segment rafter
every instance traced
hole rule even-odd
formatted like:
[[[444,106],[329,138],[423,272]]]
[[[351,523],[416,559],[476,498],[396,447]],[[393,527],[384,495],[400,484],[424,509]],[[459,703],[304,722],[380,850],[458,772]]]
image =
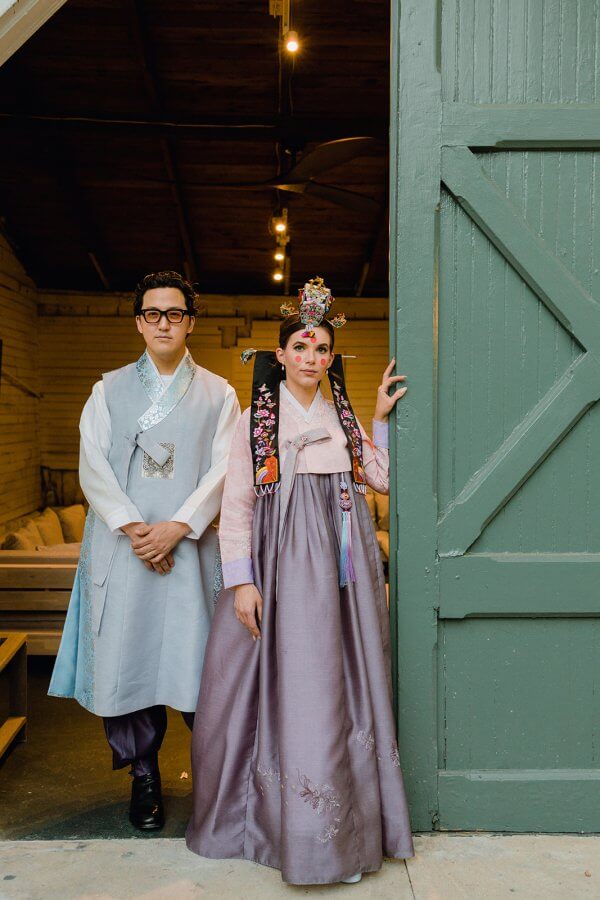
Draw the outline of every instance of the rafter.
[[[90,262],[106,291],[112,291],[112,280],[109,272],[106,252],[91,213],[83,198],[82,191],[75,174],[76,170],[74,162],[69,156],[67,149],[61,144],[55,143],[50,156],[52,160],[52,176],[59,186],[62,197],[67,204],[78,225],[84,248]]]
[[[178,166],[176,148],[172,138],[160,137],[160,145],[166,172],[170,187],[182,249],[185,275],[190,281],[198,281],[198,267],[187,209],[184,198]],[[162,118],[164,114],[164,102],[158,73],[156,67],[146,24],[144,4],[139,0],[126,0],[129,11],[131,31],[138,57],[142,66],[146,91],[157,116]]]
[[[309,142],[333,140],[358,134],[386,140],[388,126],[387,121],[380,118],[336,116],[310,116],[294,113],[293,118],[278,114],[258,117],[221,115],[205,116],[202,121],[194,120],[170,120],[160,116],[138,118],[134,119],[114,116],[76,116],[30,112],[17,114],[9,111],[0,111],[3,130],[10,129],[30,132],[34,135],[72,131],[79,133],[88,131],[109,133],[119,136],[153,139],[157,137],[179,137],[226,141],[271,142],[279,139],[288,146],[301,149]]]
[[[364,258],[355,291],[355,296],[359,297],[362,296],[367,282],[375,255],[381,243],[388,234],[389,222],[389,211],[387,205],[383,209],[381,214],[378,218],[372,234],[367,245]]]

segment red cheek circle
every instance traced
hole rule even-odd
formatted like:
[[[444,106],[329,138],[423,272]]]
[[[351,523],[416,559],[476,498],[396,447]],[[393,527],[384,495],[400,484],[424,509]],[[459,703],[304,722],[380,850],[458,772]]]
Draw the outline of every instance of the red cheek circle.
[[[296,363],[300,363],[302,359],[300,355],[296,355],[294,358],[294,359]]]
[[[324,358],[320,360],[321,367],[322,365],[324,368],[327,364],[327,360]]]

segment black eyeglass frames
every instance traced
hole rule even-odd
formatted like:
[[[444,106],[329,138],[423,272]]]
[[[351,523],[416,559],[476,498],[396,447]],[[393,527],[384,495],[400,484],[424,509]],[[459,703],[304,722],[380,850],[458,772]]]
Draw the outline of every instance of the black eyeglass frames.
[[[181,324],[185,316],[191,316],[189,311],[178,308],[172,308],[165,310],[161,310],[154,308],[147,308],[141,310],[140,314],[144,319],[147,324],[158,324],[164,315],[170,324]]]

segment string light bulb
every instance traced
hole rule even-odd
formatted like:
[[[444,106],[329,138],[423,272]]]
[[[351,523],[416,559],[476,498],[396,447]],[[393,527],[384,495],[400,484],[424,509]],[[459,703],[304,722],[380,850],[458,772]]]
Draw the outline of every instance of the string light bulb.
[[[299,49],[299,40],[298,35],[296,31],[289,31],[285,38],[285,42],[286,50],[290,53],[296,53]]]
[[[278,262],[283,262],[285,259],[285,253],[283,249],[279,248],[277,248],[273,256],[274,260]]]
[[[284,276],[283,272],[279,269],[276,269],[273,274],[273,278],[276,282],[280,282],[282,281]]]

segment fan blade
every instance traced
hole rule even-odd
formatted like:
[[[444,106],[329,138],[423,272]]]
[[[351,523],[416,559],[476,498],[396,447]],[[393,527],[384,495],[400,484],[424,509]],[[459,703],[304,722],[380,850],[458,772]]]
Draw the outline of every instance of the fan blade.
[[[317,198],[346,208],[365,215],[371,215],[381,208],[379,203],[370,197],[330,185],[321,184],[313,181],[305,182],[303,193],[311,195]],[[298,192],[298,185],[291,185],[287,186],[278,186],[283,190],[289,189]]]
[[[373,155],[381,150],[381,143],[374,137],[351,137],[332,141],[321,144],[308,154],[285,176],[288,183],[295,182],[312,178],[328,170],[360,156]]]

